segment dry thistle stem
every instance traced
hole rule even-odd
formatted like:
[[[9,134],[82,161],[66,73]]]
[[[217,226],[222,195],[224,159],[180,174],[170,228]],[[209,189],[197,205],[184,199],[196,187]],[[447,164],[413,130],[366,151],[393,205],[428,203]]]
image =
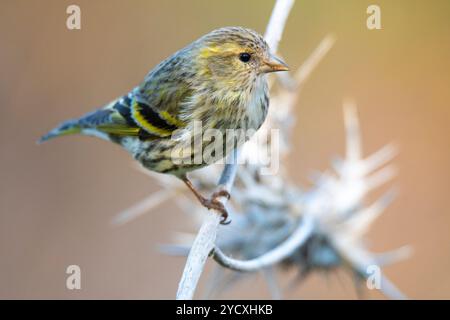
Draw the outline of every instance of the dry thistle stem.
[[[254,139],[243,146],[240,157],[245,163],[238,167],[234,163],[224,167],[213,165],[193,173],[192,178],[197,187],[205,192],[217,190],[215,177],[221,176],[219,187],[232,193],[232,200],[222,199],[233,222],[230,226],[219,226],[219,216],[211,213],[202,222],[201,227],[193,243],[183,241],[176,245],[168,245],[161,248],[168,254],[188,256],[177,294],[177,299],[192,299],[208,256],[212,253],[215,260],[223,267],[237,271],[225,273],[218,270],[211,279],[207,294],[214,294],[214,290],[224,290],[248,272],[262,271],[274,298],[282,298],[273,273],[280,267],[298,268],[301,279],[316,270],[329,271],[339,267],[344,267],[354,274],[358,285],[372,276],[372,270],[408,257],[411,251],[408,246],[382,255],[371,253],[364,245],[364,235],[393,199],[395,194],[392,190],[370,205],[366,206],[366,199],[369,192],[392,179],[397,171],[392,165],[386,165],[396,154],[395,146],[390,144],[364,159],[358,118],[355,104],[350,101],[344,102],[344,116],[346,132],[346,156],[333,161],[331,170],[315,175],[313,188],[305,191],[290,181],[289,173],[284,166],[290,154],[291,131],[294,124],[293,109],[298,101],[301,90],[312,72],[332,47],[335,41],[334,37],[328,35],[294,75],[286,74],[277,77],[277,86],[271,86],[271,106],[266,121]],[[278,0],[275,7],[265,36],[273,51],[277,49],[293,0]],[[276,142],[270,139],[272,128],[279,129],[279,154],[280,168],[276,174],[265,175],[261,172],[267,168],[255,161]],[[162,199],[150,198],[119,215],[115,222],[124,223],[159,205]],[[171,179],[156,177],[164,189],[158,196],[164,199],[174,198],[180,201],[183,188]],[[387,297],[401,300],[404,296],[380,271],[379,288]],[[184,200],[181,208],[190,213],[196,212],[204,218],[204,209],[190,198]]]

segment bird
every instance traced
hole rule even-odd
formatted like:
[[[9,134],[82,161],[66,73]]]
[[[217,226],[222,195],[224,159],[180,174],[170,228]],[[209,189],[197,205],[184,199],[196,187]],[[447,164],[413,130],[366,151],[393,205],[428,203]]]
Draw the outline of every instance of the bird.
[[[203,158],[202,152],[213,146],[215,150],[219,150],[212,161],[223,158],[232,150],[241,146],[261,127],[268,113],[269,97],[267,77],[269,73],[290,70],[285,62],[273,54],[264,38],[255,31],[242,27],[224,27],[209,32],[191,43],[161,62],[145,76],[144,80],[128,93],[97,109],[78,118],[66,121],[42,136],[38,143],[57,137],[75,134],[97,137],[120,145],[132,155],[144,168],[159,173],[172,175],[182,180],[203,206],[209,209],[215,209],[222,215],[221,224],[227,224],[228,212],[218,197],[224,196],[230,198],[229,192],[224,190],[217,191],[208,198],[199,193],[188,178],[188,173],[211,163]],[[231,144],[226,134],[230,130],[249,132],[244,139],[232,139]],[[208,130],[218,134],[214,139],[205,135]],[[194,132],[197,125],[201,126],[200,134]],[[226,144],[230,147],[223,150]]]

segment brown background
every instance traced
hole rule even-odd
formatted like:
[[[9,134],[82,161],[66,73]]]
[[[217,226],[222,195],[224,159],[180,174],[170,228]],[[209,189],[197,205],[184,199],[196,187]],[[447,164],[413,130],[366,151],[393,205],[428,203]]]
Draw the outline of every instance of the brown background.
[[[66,8],[73,1],[51,0],[1,0],[0,5],[0,270],[0,298],[173,298],[185,259],[164,256],[158,253],[157,244],[170,242],[172,232],[192,230],[185,215],[172,205],[167,205],[121,228],[112,228],[109,222],[116,213],[158,189],[154,181],[134,169],[129,156],[119,148],[99,140],[80,137],[70,137],[37,147],[35,140],[61,120],[80,115],[131,89],[159,61],[199,36],[217,27],[228,25],[242,25],[264,32],[274,1],[149,1],[91,0],[76,1],[82,8],[82,31],[70,31],[65,28]],[[314,169],[326,170],[332,155],[343,153],[342,99],[352,96],[358,102],[367,155],[391,140],[400,144],[400,155],[394,160],[401,172],[394,183],[401,191],[399,197],[376,224],[368,236],[374,251],[389,250],[408,243],[414,247],[414,256],[408,260],[387,268],[387,275],[411,298],[450,298],[450,214],[449,210],[450,172],[449,136],[450,132],[449,54],[450,42],[449,0],[417,1],[410,0],[376,1],[381,7],[383,31],[368,31],[365,25],[366,9],[372,0],[297,1],[288,23],[281,47],[284,58],[294,69],[304,60],[327,33],[334,33],[339,41],[308,82],[296,110],[298,118],[294,140],[295,147],[290,166],[295,182],[308,185],[307,175]],[[348,276],[341,272],[327,277],[318,273],[296,289],[285,294],[287,298],[356,298]],[[268,298],[267,290],[260,277],[250,277],[236,289],[221,296],[228,298]],[[82,291],[68,291],[65,287],[65,269],[72,263],[82,267]],[[281,274],[285,286],[293,274]],[[379,298],[379,294],[370,291],[368,297]]]

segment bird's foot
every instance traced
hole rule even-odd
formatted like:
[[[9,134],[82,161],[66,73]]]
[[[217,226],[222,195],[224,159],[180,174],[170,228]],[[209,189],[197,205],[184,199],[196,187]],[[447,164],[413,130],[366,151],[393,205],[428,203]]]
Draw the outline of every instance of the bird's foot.
[[[227,220],[228,218],[228,213],[224,205],[219,199],[221,197],[225,197],[230,200],[230,195],[228,191],[224,190],[221,190],[214,193],[213,194],[209,199],[204,198],[201,202],[202,202],[202,205],[209,209],[213,209],[221,213],[222,218],[220,223],[223,225],[227,225],[231,223],[231,220]]]
[[[208,199],[202,196],[194,187],[188,178],[184,177],[182,179],[187,186],[193,193],[203,206],[209,209],[213,209],[221,213],[222,217],[221,224],[226,225],[232,221],[227,221],[228,216],[228,212],[223,204],[219,199],[221,197],[226,197],[229,201],[230,197],[229,192],[223,189],[217,191],[212,194],[211,198]]]

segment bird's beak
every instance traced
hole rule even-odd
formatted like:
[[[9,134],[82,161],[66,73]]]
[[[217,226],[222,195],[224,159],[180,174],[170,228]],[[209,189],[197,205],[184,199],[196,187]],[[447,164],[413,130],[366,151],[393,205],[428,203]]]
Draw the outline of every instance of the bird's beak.
[[[286,71],[290,70],[286,63],[279,58],[273,55],[270,55],[268,59],[264,60],[261,67],[261,71],[264,73],[276,72],[281,71]]]

